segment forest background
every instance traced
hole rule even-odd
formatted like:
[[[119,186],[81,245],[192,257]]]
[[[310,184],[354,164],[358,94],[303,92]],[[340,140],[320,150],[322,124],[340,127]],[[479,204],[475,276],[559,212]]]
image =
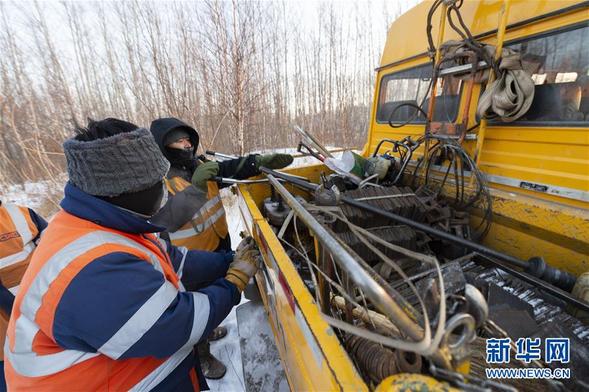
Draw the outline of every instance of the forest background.
[[[199,154],[206,149],[235,154],[296,146],[298,139],[292,128],[295,124],[309,130],[326,145],[361,148],[365,138],[377,67],[390,23],[416,1],[373,0],[325,1],[267,1],[209,0],[193,2],[128,0],[95,2],[89,1],[0,1],[0,194],[16,184],[43,182],[56,193],[50,200],[49,210],[55,208],[64,179],[65,163],[61,145],[77,125],[85,125],[88,118],[116,117],[147,127],[154,118],[173,116],[195,126],[200,134]]]

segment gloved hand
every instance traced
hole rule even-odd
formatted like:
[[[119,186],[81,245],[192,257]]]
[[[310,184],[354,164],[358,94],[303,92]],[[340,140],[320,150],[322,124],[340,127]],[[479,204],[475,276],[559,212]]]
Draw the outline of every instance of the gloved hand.
[[[198,165],[192,177],[192,183],[195,187],[207,192],[207,181],[213,179],[219,172],[219,163],[212,161],[208,161]]]
[[[236,250],[233,261],[230,265],[226,275],[226,279],[235,285],[241,293],[244,290],[250,279],[260,267],[261,257],[259,250],[258,250],[252,237],[246,237],[239,245]]]
[[[286,167],[292,163],[294,159],[291,155],[279,153],[274,154],[260,155],[256,156],[256,168],[265,167],[269,169],[280,169]]]

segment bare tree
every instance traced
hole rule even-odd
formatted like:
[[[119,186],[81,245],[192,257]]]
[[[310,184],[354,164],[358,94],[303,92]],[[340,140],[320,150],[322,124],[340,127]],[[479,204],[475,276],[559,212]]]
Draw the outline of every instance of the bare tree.
[[[71,135],[75,125],[84,125],[86,118],[121,117],[146,127],[156,117],[177,116],[194,125],[201,134],[202,148],[241,154],[256,150],[294,146],[296,138],[291,129],[294,123],[312,130],[325,144],[358,147],[363,143],[374,84],[373,68],[377,65],[388,25],[402,10],[396,1],[392,9],[388,1],[320,2],[209,0],[202,2],[157,2],[128,0],[121,2],[0,2],[0,95],[0,184],[46,179],[59,180],[64,170],[64,159],[61,147],[63,140]]]

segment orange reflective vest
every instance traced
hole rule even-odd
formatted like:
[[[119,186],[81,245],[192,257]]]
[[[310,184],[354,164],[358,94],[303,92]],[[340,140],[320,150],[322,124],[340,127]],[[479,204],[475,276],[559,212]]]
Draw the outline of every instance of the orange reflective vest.
[[[33,241],[37,236],[39,232],[37,227],[32,220],[28,209],[12,204],[3,204],[0,207],[0,279],[2,284],[7,288],[13,288],[18,286],[28,265],[34,249],[35,245]],[[4,314],[0,310],[0,341],[4,347],[9,315]],[[0,360],[4,359],[3,351],[0,355]]]
[[[5,372],[8,388],[12,390],[61,391],[101,390],[105,391],[140,390],[150,390],[171,374],[181,362],[193,353],[194,342],[189,342],[167,358],[144,357],[113,360],[116,355],[104,355],[126,349],[124,343],[132,332],[141,329],[141,320],[131,317],[98,352],[88,352],[61,348],[53,335],[54,317],[61,298],[70,283],[80,271],[95,259],[116,252],[124,252],[145,260],[163,275],[164,282],[172,293],[182,289],[170,260],[158,246],[153,244],[160,240],[153,234],[131,234],[104,227],[62,211],[53,219],[51,230],[46,231],[22,279],[19,292],[15,300],[7,332]],[[195,370],[191,369],[190,376],[196,391],[198,387]]]
[[[171,242],[176,246],[181,246],[191,250],[215,251],[219,245],[221,240],[227,237],[228,233],[228,228],[226,220],[225,212],[216,182],[210,181],[207,183],[208,189],[207,196],[208,200],[201,209],[196,212],[190,221],[185,224],[178,230],[169,234]],[[192,185],[180,177],[174,177],[165,180],[171,199],[177,193]]]
[[[8,288],[14,287],[18,285],[26,269],[35,246],[33,241],[39,233],[38,229],[32,220],[28,208],[17,206],[13,204],[2,204],[0,207],[0,278],[4,286]]]

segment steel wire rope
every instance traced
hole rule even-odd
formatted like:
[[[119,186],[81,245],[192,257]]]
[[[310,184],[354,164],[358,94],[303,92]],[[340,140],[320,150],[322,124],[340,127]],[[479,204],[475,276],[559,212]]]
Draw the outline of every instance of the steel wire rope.
[[[439,313],[440,317],[433,340],[427,350],[419,352],[418,353],[425,356],[430,356],[435,352],[439,345],[444,334],[446,305],[444,284],[442,275],[438,260],[434,257],[423,255],[390,243],[380,238],[367,230],[356,225],[349,221],[345,216],[341,216],[318,206],[313,206],[312,209],[317,209],[335,218],[344,222],[350,229],[367,247],[391,266],[403,278],[405,282],[411,289],[418,300],[422,309],[424,321],[424,328],[429,330],[429,317],[423,300],[417,289],[411,280],[397,263],[388,257],[362,236],[366,236],[374,241],[392,250],[403,254],[406,256],[431,263],[437,270],[440,292],[440,298]]]
[[[387,346],[406,351],[411,351],[426,356],[430,355],[430,350],[432,353],[431,346],[432,342],[431,337],[431,333],[429,330],[429,324],[425,325],[424,337],[421,341],[415,342],[410,342],[386,337],[371,333],[364,334],[362,337],[369,339]],[[362,308],[356,301],[352,299],[341,285],[336,283],[310,261],[307,255],[306,260],[311,271],[315,267],[319,273],[323,275],[330,283],[337,287],[342,295],[343,296],[352,303]],[[295,226],[295,234],[300,246],[303,248],[296,224],[296,215],[294,216]],[[428,321],[427,314],[424,307],[424,319]],[[334,270],[341,284],[341,279],[337,273],[337,267]],[[354,328],[350,328],[347,332],[354,333]],[[439,278],[442,279],[441,270],[439,272]],[[441,282],[441,287],[443,290],[443,282]]]
[[[316,303],[320,304],[319,298],[317,295],[317,287],[318,289],[317,279],[313,269],[316,269],[330,285],[334,286],[341,295],[352,304],[360,308],[363,306],[350,296],[344,288],[338,273],[336,273],[339,283],[335,281],[311,261],[303,247],[303,251],[299,250],[292,244],[280,237],[279,240],[299,254],[306,262],[312,276],[313,282],[315,286],[315,290]],[[302,243],[298,234],[298,231],[295,225],[295,234],[300,247],[302,247]],[[368,315],[368,307],[364,299],[364,309]],[[293,218],[296,226],[296,214]],[[376,330],[376,327],[372,321],[373,326]]]

